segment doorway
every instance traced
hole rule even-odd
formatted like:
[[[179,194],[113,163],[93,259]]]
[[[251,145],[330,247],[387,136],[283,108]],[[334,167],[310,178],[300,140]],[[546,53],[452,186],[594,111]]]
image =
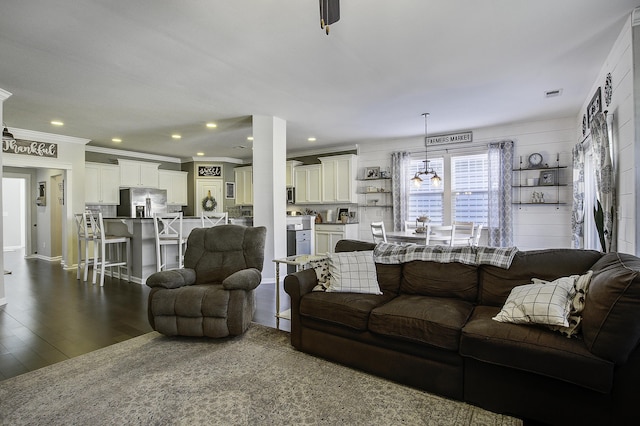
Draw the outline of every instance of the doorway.
[[[216,179],[196,179],[196,200],[195,204],[196,208],[196,216],[201,216],[203,209],[201,201],[210,194],[216,200],[217,204],[213,211],[218,212],[223,212],[223,194],[222,187],[223,185],[222,180]]]
[[[31,247],[31,228],[26,225],[30,223],[30,207],[27,201],[30,197],[31,176],[27,174],[11,173],[4,173],[2,181],[3,189],[2,195],[3,209],[3,246],[5,251],[14,250],[23,250],[25,254],[30,253]]]

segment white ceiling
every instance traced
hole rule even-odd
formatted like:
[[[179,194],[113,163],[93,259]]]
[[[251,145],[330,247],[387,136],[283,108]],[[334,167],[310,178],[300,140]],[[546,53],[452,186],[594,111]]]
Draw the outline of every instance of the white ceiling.
[[[251,157],[251,115],[277,116],[287,121],[287,145],[290,152],[424,134],[423,112],[430,112],[429,134],[469,130],[508,122],[577,115],[612,45],[638,0],[393,0],[342,0],[340,18],[327,37],[319,26],[319,8],[317,0],[2,0],[0,7],[0,87],[14,94],[4,105],[4,122],[12,127],[92,139],[91,145],[188,158],[201,151],[208,157]],[[563,89],[560,97],[545,99],[545,90]],[[219,124],[214,131],[203,127],[208,120]],[[52,119],[63,120],[64,128],[51,127]],[[177,143],[170,137],[173,132],[183,135]],[[113,137],[123,138],[122,144],[110,142]]]

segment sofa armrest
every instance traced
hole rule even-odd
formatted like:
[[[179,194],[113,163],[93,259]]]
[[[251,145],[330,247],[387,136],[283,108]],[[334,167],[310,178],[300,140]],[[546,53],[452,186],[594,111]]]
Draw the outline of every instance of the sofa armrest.
[[[227,290],[242,290],[249,291],[254,289],[261,283],[261,273],[258,269],[252,268],[239,270],[224,279],[222,283],[223,287]]]
[[[188,268],[184,268],[182,269],[176,269],[157,272],[149,276],[146,281],[146,285],[150,287],[159,287],[169,289],[178,288],[194,284],[196,281],[196,277],[195,270]]]
[[[296,348],[301,348],[300,300],[306,294],[311,292],[314,287],[318,284],[317,276],[314,269],[306,269],[286,276],[284,282],[284,287],[291,300],[291,345]]]

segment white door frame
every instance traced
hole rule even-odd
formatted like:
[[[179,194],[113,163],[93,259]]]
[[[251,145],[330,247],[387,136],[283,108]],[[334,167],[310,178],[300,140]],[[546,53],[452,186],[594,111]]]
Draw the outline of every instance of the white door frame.
[[[20,179],[25,179],[25,202],[24,221],[25,225],[24,229],[25,247],[25,256],[32,254],[32,232],[31,204],[28,200],[32,200],[31,187],[31,175],[27,174],[10,172],[3,172],[2,177]]]

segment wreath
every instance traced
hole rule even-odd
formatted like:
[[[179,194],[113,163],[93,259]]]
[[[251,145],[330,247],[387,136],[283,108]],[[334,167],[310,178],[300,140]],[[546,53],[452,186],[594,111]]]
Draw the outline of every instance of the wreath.
[[[217,201],[211,195],[210,190],[207,195],[202,201],[202,207],[204,211],[214,211],[217,205]]]

